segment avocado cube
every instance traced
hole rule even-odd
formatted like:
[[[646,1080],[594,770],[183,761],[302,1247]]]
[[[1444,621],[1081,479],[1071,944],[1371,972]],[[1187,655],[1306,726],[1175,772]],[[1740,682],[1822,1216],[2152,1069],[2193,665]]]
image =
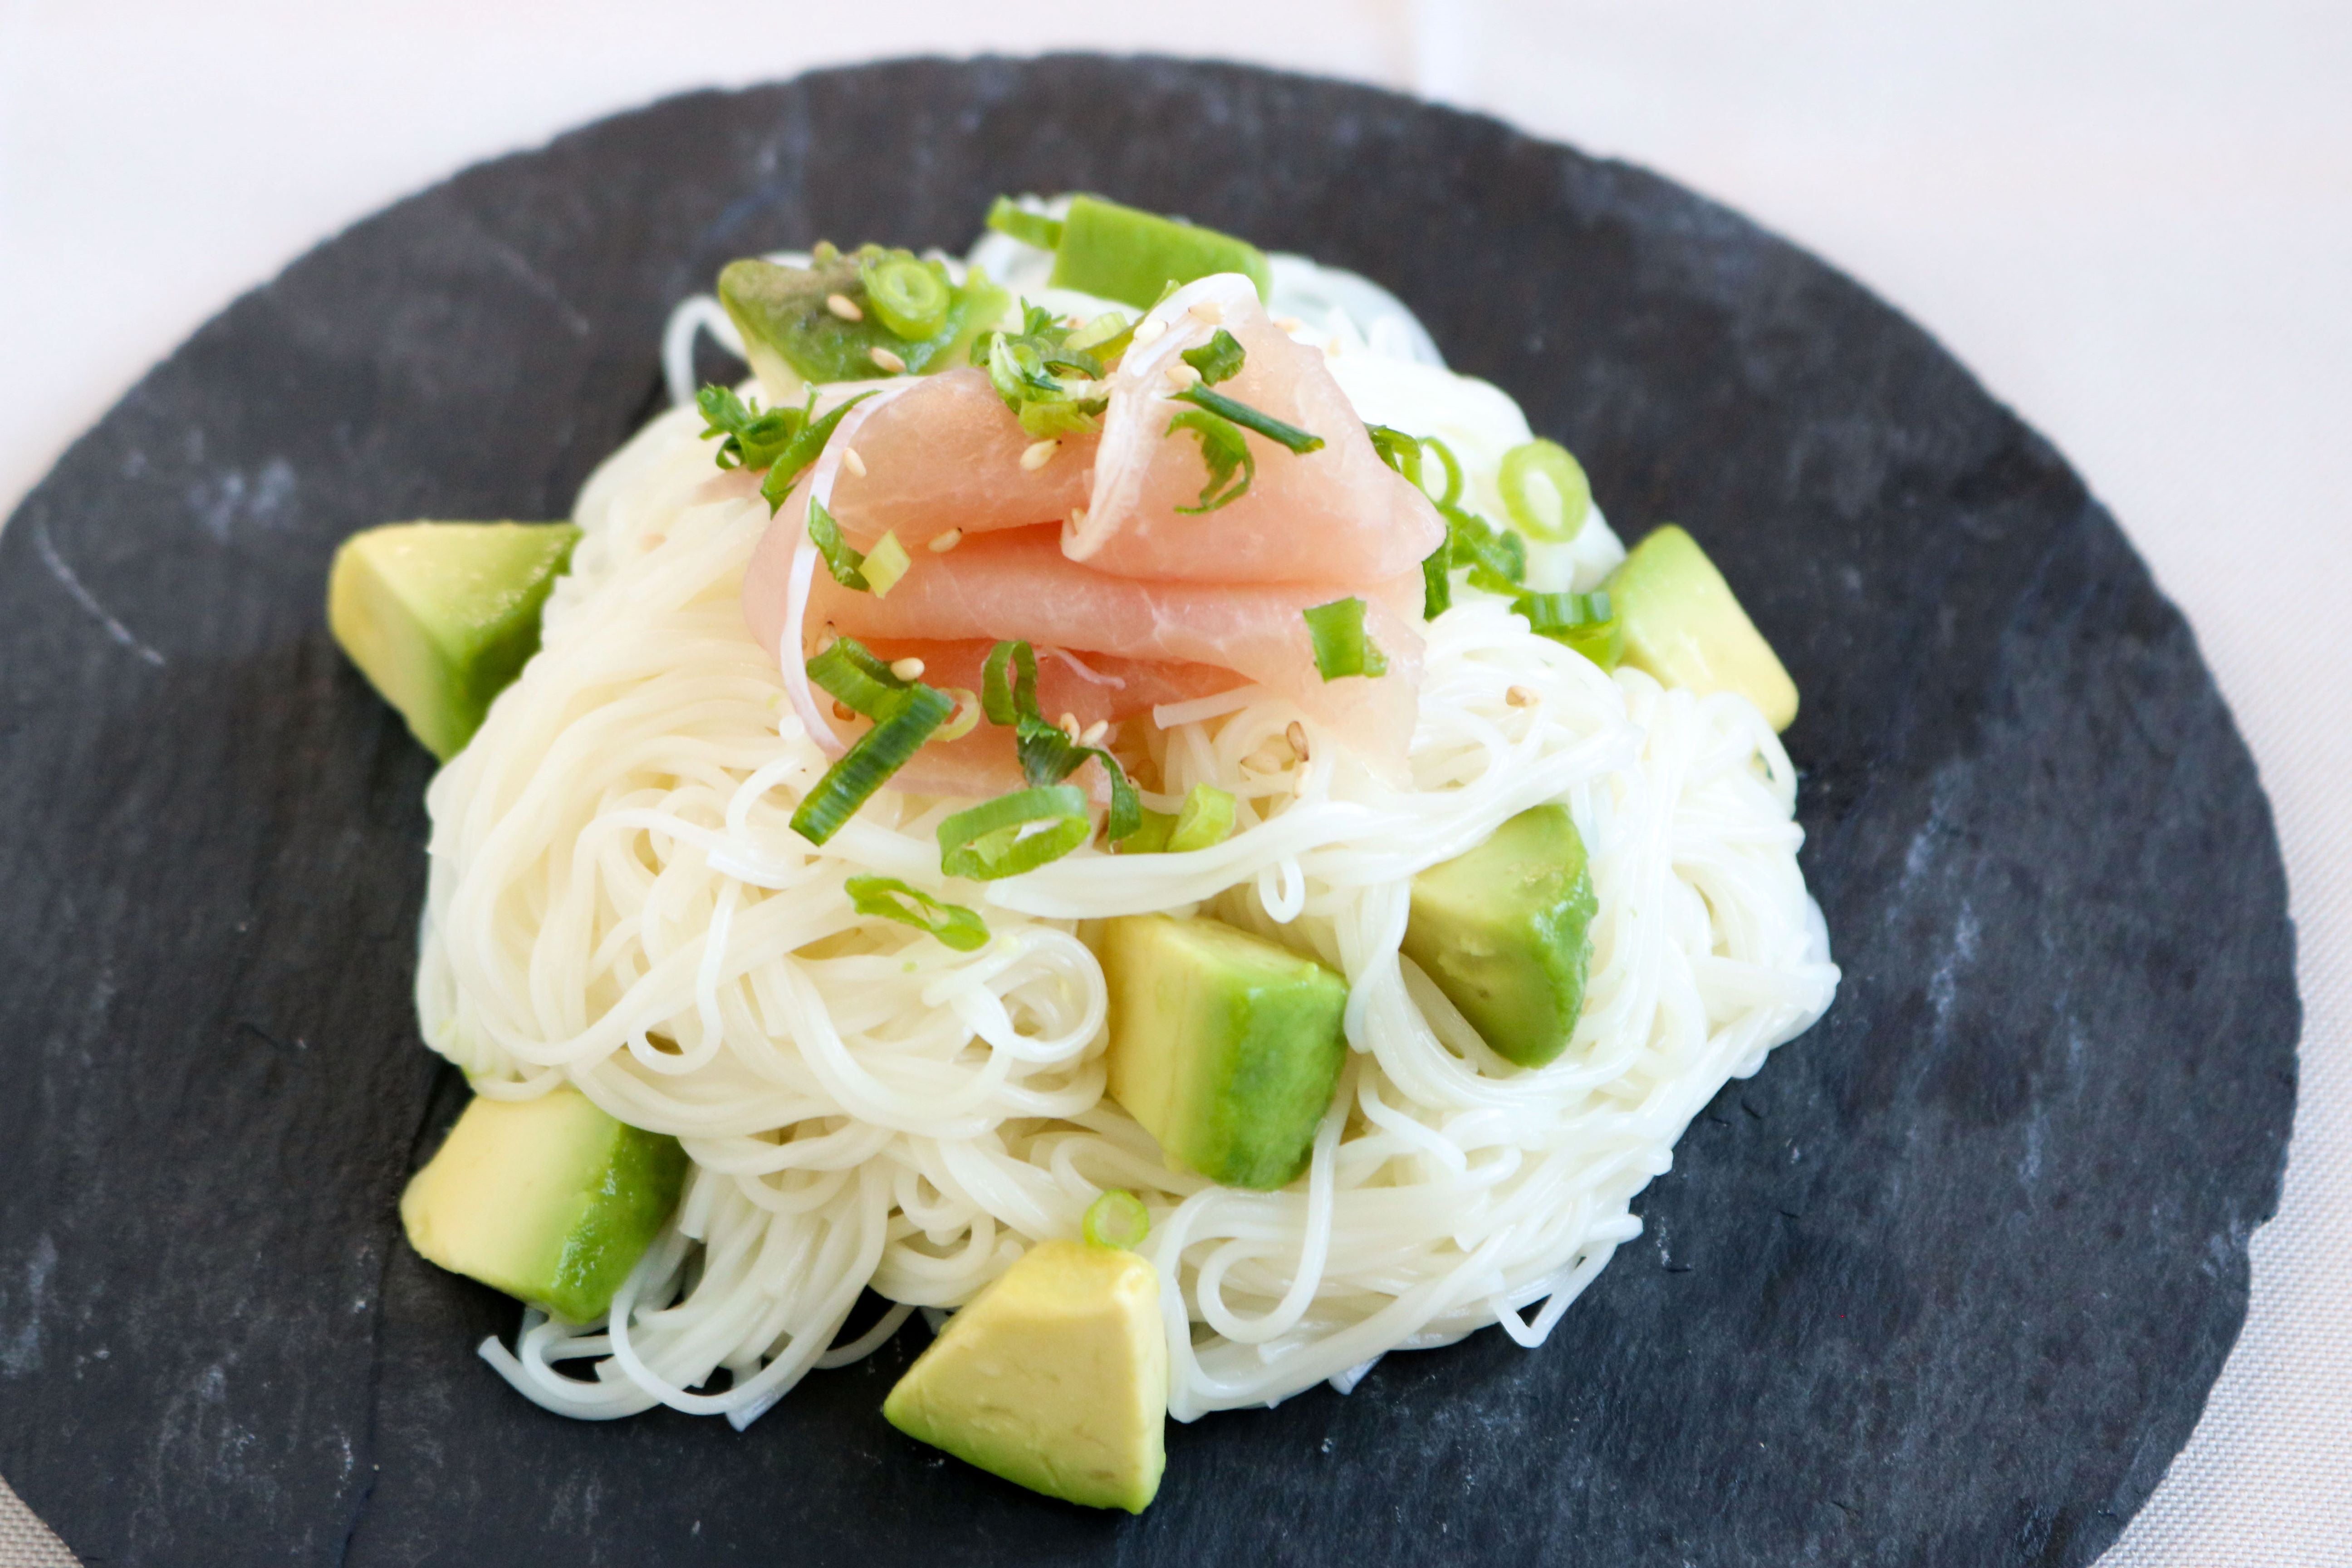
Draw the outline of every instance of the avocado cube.
[[[401,1215],[411,1244],[426,1259],[576,1323],[598,1319],[677,1205],[689,1163],[677,1139],[622,1123],[567,1085],[530,1100],[476,1099],[466,1108],[437,1153],[411,1181],[401,1201]]]
[[[1566,807],[1550,804],[1508,818],[1477,849],[1420,872],[1412,881],[1409,923],[1401,950],[1419,965],[1496,1054],[1521,1067],[1542,1066],[1565,1051],[1580,1016],[1589,967],[1589,926],[1598,910],[1583,843]]]
[[[1734,690],[1751,700],[1776,731],[1785,731],[1797,716],[1798,689],[1769,644],[1758,631],[1716,566],[1685,530],[1666,523],[1645,537],[1612,574],[1606,585],[1624,626],[1624,662],[1648,673],[1668,687],[1683,687],[1702,694]]]
[[[347,539],[333,558],[329,590],[329,624],[336,640],[384,699],[404,716],[415,738],[444,763],[461,750],[480,724],[494,697],[515,679],[540,644],[541,610],[557,577],[566,569],[580,531],[571,524],[415,522],[371,529]]]
[[[1267,258],[1253,245],[1219,232],[1089,195],[1074,197],[1065,218],[1051,279],[1052,286],[1075,289],[1146,310],[1158,301],[1169,282],[1181,284],[1218,273],[1239,272],[1251,279],[1262,301],[1271,289]]]
[[[1347,1054],[1341,1021],[1349,994],[1346,981],[1322,964],[1213,919],[1150,915],[1113,919],[1106,923],[1101,955],[1109,997],[1108,1093],[1158,1140],[1170,1164],[1228,1185],[1270,1191],[1288,1184],[1306,1168]]]
[[[1154,1498],[1162,1474],[1169,1361],[1157,1272],[1145,1258],[1121,1249],[1050,1239],[1033,1247],[956,1314],[887,1395],[882,1413],[899,1431],[1032,1490],[1087,1506],[1141,1512]]]

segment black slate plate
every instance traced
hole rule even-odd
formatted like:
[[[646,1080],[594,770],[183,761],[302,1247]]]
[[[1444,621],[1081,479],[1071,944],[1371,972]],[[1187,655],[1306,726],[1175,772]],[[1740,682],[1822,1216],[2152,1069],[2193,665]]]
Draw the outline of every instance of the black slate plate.
[[[470,171],[326,244],[202,330],[73,449],[0,534],[0,1470],[91,1563],[2086,1563],[2112,1541],[2186,1438],[2244,1315],[2249,1231],[2273,1212],[2294,1099],[2298,1016],[2281,866],[2256,775],[2180,617],[2066,465],[1915,327],[1816,260],[1654,176],[1379,91],[1230,67],[1064,57],[1033,63],[895,63],[667,102]],[[1622,525],[1678,518],[1701,531],[1801,681],[1805,858],[1847,973],[1828,1021],[1714,1102],[1642,1205],[1648,1226],[1535,1354],[1489,1331],[1449,1351],[1392,1358],[1360,1389],[1172,1429],[1169,1483],[1148,1519],[1104,1518],[1043,1501],[899,1439],[877,1410],[919,1331],[855,1370],[819,1375],[749,1435],[663,1413],[605,1427],[562,1422],[513,1396],[470,1352],[512,1310],[396,1244],[394,1194],[458,1093],[416,1041],[407,999],[428,763],[331,647],[320,612],[328,553],[348,531],[394,517],[561,515],[587,469],[654,405],[663,312],[734,254],[821,237],[961,245],[998,189],[1099,188],[1356,268],[1397,288],[1460,367],[1497,380],[1580,453]]]

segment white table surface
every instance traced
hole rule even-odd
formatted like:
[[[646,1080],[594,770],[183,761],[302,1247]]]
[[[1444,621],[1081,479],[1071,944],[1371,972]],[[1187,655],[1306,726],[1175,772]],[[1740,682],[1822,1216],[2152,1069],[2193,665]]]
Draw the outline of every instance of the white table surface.
[[[2253,1311],[2195,1437],[2106,1563],[2121,1568],[2352,1563],[2352,687],[2341,649],[2352,563],[2352,7],[2337,4],[1953,0],[1942,6],[1719,0],[1192,0],[1181,5],[902,0],[887,6],[526,0],[354,4],[0,1],[0,513],[148,366],[225,303],[341,226],[469,163],[682,88],[782,78],[814,65],[904,53],[1091,47],[1225,56],[1366,79],[1492,110],[1531,131],[1643,163],[1727,201],[1842,265],[1930,328],[2076,463],[2186,610],[2263,770],[2289,865],[2306,1016],[2298,1122],[2280,1216],[2254,1237]],[[0,1486],[0,1568],[72,1562]]]

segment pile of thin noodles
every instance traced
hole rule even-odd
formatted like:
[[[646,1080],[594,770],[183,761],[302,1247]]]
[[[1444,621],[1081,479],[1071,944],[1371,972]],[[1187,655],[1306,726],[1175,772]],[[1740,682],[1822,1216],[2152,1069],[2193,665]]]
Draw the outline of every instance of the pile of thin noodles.
[[[963,803],[882,792],[821,849],[786,826],[827,762],[786,703],[776,658],[745,630],[740,581],[770,515],[744,479],[719,475],[690,409],[660,417],[592,478],[576,510],[585,537],[548,608],[543,648],[431,789],[431,879],[417,988],[425,1038],[494,1097],[527,1097],[566,1079],[621,1120],[679,1137],[694,1163],[680,1210],[598,1325],[526,1316],[518,1342],[482,1352],[525,1395],[558,1413],[599,1419],[664,1405],[748,1425],[809,1373],[869,1354],[915,1310],[955,1308],[1041,1238],[1075,1236],[1088,1203],[1112,1186],[1144,1198],[1171,1355],[1171,1415],[1274,1402],[1328,1379],[1345,1393],[1386,1352],[1446,1343],[1491,1323],[1532,1347],[1641,1224],[1627,1208],[1707,1100],[1823,1012],[1839,978],[1799,868],[1790,763],[1752,704],[1602,671],[1475,591],[1432,625],[1409,791],[1384,787],[1334,745],[1287,743],[1297,710],[1255,687],[1158,711],[1149,743],[1163,811],[1204,782],[1240,798],[1234,837],[1194,855],[1114,857],[1094,847],[998,884],[945,883],[933,828]],[[1316,955],[1348,977],[1349,1058],[1306,1176],[1278,1193],[1230,1190],[1167,1169],[1151,1137],[1105,1095],[1106,994],[1087,921],[1149,910],[1210,913]],[[1414,872],[1472,848],[1515,812],[1564,802],[1588,845],[1598,902],[1587,1006],[1570,1049],[1541,1069],[1503,1063],[1399,949]],[[1507,395],[1445,371],[1403,309],[1363,281],[1279,257],[1276,292],[1369,419],[1447,438],[1492,517],[1495,464],[1527,427]],[[984,913],[994,940],[969,954],[851,908],[845,878],[889,875]],[[1538,549],[1530,576],[1586,587],[1622,552],[1599,515],[1573,544]],[[867,1332],[840,1336],[866,1288],[895,1304]],[[689,301],[669,344],[673,366],[710,308]]]

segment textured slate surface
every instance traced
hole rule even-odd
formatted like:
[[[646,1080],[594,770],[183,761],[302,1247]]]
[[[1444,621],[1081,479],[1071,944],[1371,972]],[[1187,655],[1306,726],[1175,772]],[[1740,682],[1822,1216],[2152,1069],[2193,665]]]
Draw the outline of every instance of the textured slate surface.
[[[92,1563],[2086,1563],[2112,1541],[2187,1436],[2243,1316],[2249,1231],[2274,1210],[2294,1096],[2297,1008],[2280,859],[2252,767],[2180,618],[2063,462],[1916,329],[1822,264],[1658,178],[1373,90],[1232,68],[1075,58],[1024,64],[899,63],[670,101],[468,172],[333,239],[204,328],[73,449],[0,536],[0,1472]],[[819,1376],[748,1435],[663,1414],[604,1427],[568,1424],[525,1405],[470,1354],[511,1309],[396,1245],[396,1189],[458,1094],[415,1040],[407,998],[428,763],[331,648],[320,612],[328,554],[346,531],[394,517],[561,515],[585,471],[653,406],[663,311],[736,253],[823,237],[960,246],[997,189],[1093,187],[1355,267],[1396,287],[1461,367],[1497,380],[1580,454],[1621,526],[1681,520],[1717,555],[1802,685],[1805,855],[1848,976],[1829,1020],[1710,1107],[1643,1205],[1648,1226],[1536,1354],[1488,1332],[1449,1351],[1391,1359],[1360,1390],[1172,1429],[1170,1482],[1147,1520],[1101,1519],[1033,1498],[899,1439],[877,1409],[920,1331],[857,1369]]]

